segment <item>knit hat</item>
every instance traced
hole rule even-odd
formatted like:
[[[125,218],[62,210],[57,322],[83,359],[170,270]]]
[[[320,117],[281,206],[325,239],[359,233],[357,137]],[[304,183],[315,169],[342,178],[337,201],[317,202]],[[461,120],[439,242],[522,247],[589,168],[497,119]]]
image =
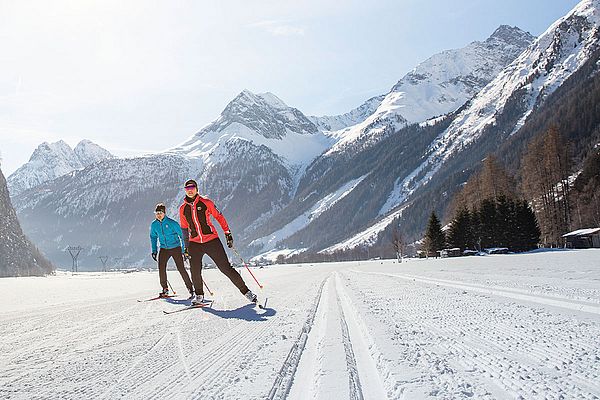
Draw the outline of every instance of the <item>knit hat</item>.
[[[155,212],[163,211],[161,212],[166,213],[166,208],[164,204],[163,203],[159,203],[156,205]]]
[[[185,182],[184,187],[191,186],[195,186],[197,188],[198,186],[196,181],[192,179],[190,179]]]

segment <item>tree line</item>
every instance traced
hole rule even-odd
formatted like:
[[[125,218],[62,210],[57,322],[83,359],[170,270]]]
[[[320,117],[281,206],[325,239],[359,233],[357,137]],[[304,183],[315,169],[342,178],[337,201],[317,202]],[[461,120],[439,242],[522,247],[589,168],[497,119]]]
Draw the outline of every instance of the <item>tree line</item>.
[[[448,223],[444,229],[435,213],[431,214],[427,225],[422,249],[432,257],[445,247],[479,250],[494,247],[505,247],[514,252],[531,250],[539,246],[548,247],[560,247],[564,245],[562,235],[571,230],[600,225],[600,148],[596,147],[590,154],[580,171],[574,171],[569,142],[565,141],[556,127],[552,127],[543,134],[531,140],[522,156],[520,167],[515,176],[510,175],[492,154],[482,162],[481,169],[467,181],[454,197],[448,209]]]

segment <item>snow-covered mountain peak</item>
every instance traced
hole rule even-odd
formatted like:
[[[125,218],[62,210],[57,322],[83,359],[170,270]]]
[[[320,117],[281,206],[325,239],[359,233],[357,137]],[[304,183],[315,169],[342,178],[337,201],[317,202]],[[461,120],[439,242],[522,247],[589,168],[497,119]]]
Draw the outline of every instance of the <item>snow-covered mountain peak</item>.
[[[359,143],[373,143],[381,137],[410,123],[418,123],[454,111],[463,105],[488,83],[506,66],[511,62],[524,50],[534,37],[518,28],[504,25],[496,29],[492,35],[483,42],[475,41],[463,48],[443,51],[424,61],[403,77],[390,91],[372,114],[362,122],[354,126],[332,133],[332,137],[340,139],[327,153],[331,154],[341,151],[348,146]]]
[[[90,165],[103,160],[113,158],[111,153],[94,143],[88,140],[82,140],[73,150],[63,139],[53,143],[43,142],[36,148],[29,160],[29,162],[23,165],[7,178],[7,183],[12,195],[16,195],[23,191],[76,170],[82,169]]]
[[[520,55],[474,97],[466,108],[458,114],[448,128],[430,145],[427,159],[405,178],[397,182],[394,191],[381,211],[382,215],[404,201],[412,193],[421,186],[427,183],[448,159],[479,139],[488,128],[498,124],[505,112],[505,108],[510,101],[511,108],[509,112],[516,121],[507,128],[507,134],[513,134],[521,128],[533,110],[558,88],[589,59],[592,54],[600,49],[600,0],[584,0],[566,15],[553,24]]]
[[[74,153],[79,160],[79,161],[84,167],[103,160],[113,158],[115,157],[112,154],[100,146],[88,140],[81,140],[76,146],[73,150]]]
[[[233,124],[241,124],[267,138],[284,138],[288,131],[300,134],[313,134],[318,132],[317,127],[297,109],[287,106],[284,102],[272,93],[255,94],[245,89],[227,105],[219,118],[199,132],[196,136],[200,137],[208,132],[218,132],[224,130]]]
[[[271,93],[255,94],[248,90],[242,90],[226,107],[218,118],[203,128],[190,139],[168,151],[194,158],[199,158],[206,162],[213,163],[217,159],[227,158],[229,153],[228,147],[232,146],[233,142],[241,140],[248,142],[255,146],[264,146],[276,155],[282,158],[290,165],[305,165],[331,145],[331,140],[322,134],[313,122],[297,109],[287,105],[275,95]]]
[[[484,43],[492,44],[499,41],[510,44],[514,44],[520,47],[526,47],[536,38],[529,33],[524,31],[517,27],[512,27],[508,25],[500,25]]]

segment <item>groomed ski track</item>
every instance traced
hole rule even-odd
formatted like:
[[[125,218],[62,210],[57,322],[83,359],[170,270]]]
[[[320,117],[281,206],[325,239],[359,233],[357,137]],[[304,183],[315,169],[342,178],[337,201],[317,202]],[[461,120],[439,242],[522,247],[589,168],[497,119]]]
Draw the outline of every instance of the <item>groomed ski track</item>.
[[[389,261],[318,264],[257,269],[253,272],[266,284],[264,291],[256,290],[262,300],[269,298],[266,309],[250,306],[225,277],[211,269],[204,274],[215,293],[213,306],[167,315],[162,313],[186,306],[179,298],[140,303],[135,300],[152,294],[157,285],[157,273],[60,275],[46,278],[12,278],[0,280],[0,335],[0,398],[7,399],[347,399],[420,399],[437,398],[528,399],[600,399],[600,250],[480,257],[446,260],[412,261],[399,264]],[[41,304],[26,295],[31,289],[48,293]],[[172,285],[184,292],[177,272],[168,271]],[[252,277],[241,271],[248,284]]]

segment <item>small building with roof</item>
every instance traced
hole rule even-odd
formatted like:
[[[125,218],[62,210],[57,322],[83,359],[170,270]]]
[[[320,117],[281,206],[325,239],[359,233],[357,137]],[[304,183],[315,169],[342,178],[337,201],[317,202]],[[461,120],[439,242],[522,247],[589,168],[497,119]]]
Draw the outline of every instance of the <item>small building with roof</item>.
[[[578,249],[585,248],[600,248],[600,227],[596,228],[589,228],[576,230],[563,235],[562,236],[565,240],[565,247]]]

